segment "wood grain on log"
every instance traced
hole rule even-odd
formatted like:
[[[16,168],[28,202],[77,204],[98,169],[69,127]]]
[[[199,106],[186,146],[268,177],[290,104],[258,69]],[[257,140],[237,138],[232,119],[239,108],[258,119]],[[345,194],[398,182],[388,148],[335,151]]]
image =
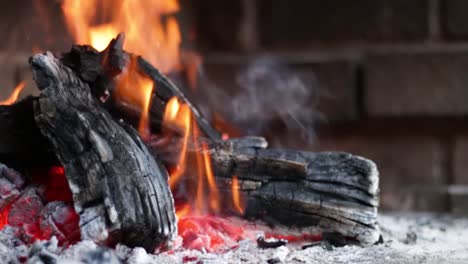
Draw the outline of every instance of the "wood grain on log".
[[[72,71],[49,53],[32,56],[30,60],[34,77],[41,94],[34,106],[35,120],[42,134],[50,141],[59,160],[64,167],[73,197],[75,208],[80,217],[81,238],[102,242],[111,239],[133,246],[142,246],[153,251],[155,246],[171,239],[177,233],[177,229],[173,199],[167,183],[167,173],[164,167],[155,161],[133,128],[117,122],[111,116],[91,93],[90,87]]]

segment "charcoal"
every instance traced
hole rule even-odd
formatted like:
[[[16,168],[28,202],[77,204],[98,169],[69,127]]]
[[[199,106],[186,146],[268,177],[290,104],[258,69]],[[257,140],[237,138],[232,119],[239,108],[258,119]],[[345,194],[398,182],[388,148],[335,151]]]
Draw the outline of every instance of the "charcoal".
[[[265,237],[261,236],[257,238],[257,243],[258,247],[262,249],[271,248],[277,248],[283,246],[287,244],[287,242],[286,240],[270,238],[271,239],[265,239]]]

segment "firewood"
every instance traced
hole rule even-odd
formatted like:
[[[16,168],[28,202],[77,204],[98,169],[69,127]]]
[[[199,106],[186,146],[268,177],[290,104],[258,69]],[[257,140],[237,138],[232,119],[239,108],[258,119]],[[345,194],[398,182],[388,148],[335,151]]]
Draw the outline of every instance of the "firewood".
[[[211,141],[209,151],[217,180],[218,185],[226,196],[230,195],[233,175],[238,176],[240,191],[247,205],[244,217],[260,219],[272,224],[280,224],[288,226],[307,227],[315,227],[324,232],[336,232],[342,235],[353,239],[362,244],[372,244],[378,240],[380,233],[377,221],[378,196],[379,192],[378,185],[379,178],[376,165],[370,160],[347,153],[335,152],[312,152],[282,149],[268,149],[266,139],[259,137],[248,137],[219,141]],[[152,148],[153,153],[159,157],[165,157],[165,163],[172,165],[177,162],[168,158],[178,156],[170,153],[176,149],[162,149],[160,145]],[[205,150],[189,146],[189,152],[201,152]],[[204,142],[209,139],[199,139]],[[179,144],[172,142],[171,146]]]
[[[80,217],[81,239],[89,239],[99,242],[112,242],[111,239],[132,246],[142,246],[152,251],[160,243],[170,241],[177,232],[176,220],[173,199],[167,181],[167,170],[154,160],[134,129],[123,123],[118,122],[105,110],[91,93],[91,89],[70,69],[49,53],[32,56],[30,60],[34,78],[41,94],[34,106],[34,118],[41,133],[49,140],[58,159],[64,167],[73,197],[75,208]]]
[[[123,71],[132,55],[122,49],[123,37],[119,36],[101,53],[88,46],[76,46],[59,61],[49,55],[35,55],[31,61],[37,85],[43,90],[40,99],[35,98],[10,106],[0,107],[0,126],[4,123],[14,124],[13,128],[34,128],[25,133],[7,133],[10,140],[26,151],[33,147],[24,143],[23,137],[39,138],[33,142],[45,142],[35,154],[54,153],[65,168],[85,234],[84,238],[96,236],[102,233],[92,231],[96,226],[86,223],[88,218],[100,228],[117,234],[128,244],[151,244],[168,238],[176,232],[173,202],[167,183],[167,172],[162,165],[154,161],[152,157],[168,166],[176,164],[180,145],[177,138],[164,148],[152,141],[146,143],[151,147],[151,155],[134,130],[125,124],[138,124],[140,110],[130,105],[123,105],[114,100],[106,100],[107,94],[113,95],[113,78]],[[260,219],[273,224],[284,224],[336,233],[364,244],[375,243],[379,237],[379,228],[377,223],[378,193],[378,171],[372,161],[348,153],[326,152],[311,152],[281,149],[268,149],[266,139],[255,137],[220,140],[218,131],[214,130],[176,86],[142,58],[138,57],[138,63],[141,71],[153,80],[155,85],[150,112],[153,133],[160,132],[166,103],[174,95],[191,106],[198,124],[205,137],[197,140],[206,140],[219,187],[229,197],[234,174],[239,179],[241,193],[247,205],[244,217]],[[10,144],[0,136],[0,163],[3,155],[8,157],[10,149],[1,153],[1,146]],[[205,144],[196,144],[187,148],[191,152],[200,152],[206,150],[194,148]],[[25,116],[16,120],[15,115]],[[124,122],[115,122],[120,117]],[[40,140],[44,135],[48,140]]]

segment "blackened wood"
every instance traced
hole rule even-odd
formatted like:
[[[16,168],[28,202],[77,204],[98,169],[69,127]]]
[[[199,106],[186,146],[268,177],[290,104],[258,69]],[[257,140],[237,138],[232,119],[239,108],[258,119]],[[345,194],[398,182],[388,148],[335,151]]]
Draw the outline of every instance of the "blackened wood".
[[[153,251],[155,246],[161,243],[170,241],[177,232],[175,213],[172,195],[167,184],[167,173],[164,167],[155,161],[133,128],[117,122],[112,117],[92,94],[89,86],[70,69],[48,53],[33,56],[30,61],[36,83],[41,91],[40,97],[34,105],[35,120],[42,134],[50,141],[57,156],[64,167],[73,197],[75,208],[80,217],[81,239],[89,239],[99,242],[114,240],[133,246],[141,246]]]
[[[156,89],[154,89],[153,99],[157,97],[166,103],[172,96],[177,96],[181,101],[186,103],[191,109],[193,115],[197,121],[201,131],[209,138],[213,140],[221,139],[221,134],[209,124],[209,122],[202,116],[198,110],[172,82],[167,78],[158,70],[151,65],[151,64],[141,57],[138,57],[138,62],[141,70],[151,78],[155,84]]]
[[[315,226],[325,232],[337,232],[344,236],[353,238],[363,244],[372,244],[378,241],[380,233],[377,221],[378,193],[378,170],[372,161],[346,153],[332,152],[310,152],[280,149],[266,149],[255,147],[236,147],[228,142],[223,147],[213,149],[211,155],[218,179],[224,178],[228,179],[235,175],[239,178],[240,189],[248,201],[245,216],[264,220],[268,222],[284,224],[289,226],[293,225],[305,228]]]
[[[378,240],[380,233],[377,221],[378,195],[378,184],[379,178],[376,166],[372,161],[348,153],[332,152],[311,152],[281,149],[267,149],[267,143],[265,139],[258,137],[249,137],[222,141],[211,141],[209,150],[219,187],[227,197],[231,191],[232,176],[238,176],[241,194],[247,202],[247,206],[244,217],[261,219],[273,224],[280,224],[305,228],[317,228],[324,232],[336,232],[346,237],[352,238],[363,244],[372,244]],[[173,165],[174,161],[168,157],[178,157],[165,149],[158,145],[153,150],[156,156],[164,157],[167,164]],[[202,150],[189,145],[188,150],[192,152],[201,152]]]

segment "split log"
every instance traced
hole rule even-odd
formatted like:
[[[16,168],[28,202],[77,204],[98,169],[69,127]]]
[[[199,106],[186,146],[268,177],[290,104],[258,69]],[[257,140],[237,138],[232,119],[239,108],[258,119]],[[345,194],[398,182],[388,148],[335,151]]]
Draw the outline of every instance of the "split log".
[[[34,117],[40,131],[50,142],[59,160],[64,167],[73,197],[75,209],[80,218],[81,239],[89,239],[99,242],[113,242],[113,240],[132,246],[142,246],[151,251],[161,243],[171,240],[177,232],[176,220],[173,199],[167,183],[167,172],[164,167],[156,163],[134,129],[122,123],[116,122],[91,93],[91,89],[73,71],[48,53],[33,56],[30,60],[34,79],[41,92],[40,96],[34,106]]]
[[[378,186],[379,177],[376,165],[370,160],[347,153],[333,152],[311,152],[281,149],[267,149],[267,141],[260,137],[248,137],[222,141],[211,142],[209,150],[218,185],[225,196],[230,197],[232,181],[232,176],[237,176],[239,180],[239,189],[246,202],[246,209],[243,217],[263,220],[274,225],[279,224],[304,228],[317,228],[323,232],[335,232],[352,239],[364,245],[372,244],[378,241],[380,233],[377,221],[378,195],[379,191]],[[152,149],[156,156],[166,158],[165,163],[174,164],[174,160],[167,159],[176,156],[158,146]],[[188,151],[195,152],[205,151],[191,146]]]

